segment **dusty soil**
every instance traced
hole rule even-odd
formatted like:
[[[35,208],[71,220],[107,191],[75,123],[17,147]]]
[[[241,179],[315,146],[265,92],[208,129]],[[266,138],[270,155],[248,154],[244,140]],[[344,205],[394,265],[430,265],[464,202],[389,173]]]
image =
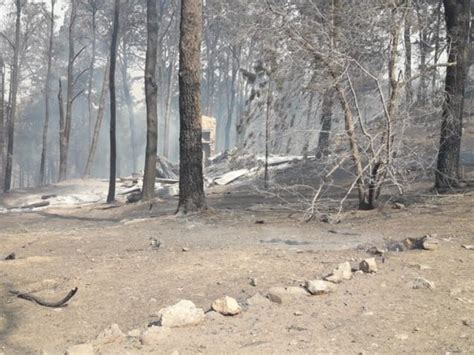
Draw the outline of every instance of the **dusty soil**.
[[[141,345],[138,339],[130,337],[95,348],[102,353],[261,353],[474,353],[474,250],[467,250],[461,245],[474,244],[473,192],[440,197],[428,195],[404,209],[397,210],[388,205],[375,211],[346,213],[341,223],[334,225],[316,222],[302,223],[285,211],[250,208],[270,202],[248,191],[230,193],[216,189],[209,196],[210,211],[203,216],[174,217],[175,198],[152,204],[124,205],[108,209],[101,203],[78,206],[54,206],[36,211],[0,214],[0,256],[15,251],[17,260],[0,261],[0,351],[6,354],[61,353],[69,346],[93,341],[102,330],[116,322],[124,333],[137,328],[143,330],[161,308],[186,298],[207,311],[215,298],[227,295],[236,298],[245,308],[239,316],[207,319],[199,326],[173,329],[171,334],[155,347]],[[245,307],[245,300],[258,292],[265,294],[272,286],[296,286],[308,279],[319,278],[340,262],[349,261],[355,262],[370,256],[365,250],[372,245],[383,247],[388,239],[399,240],[409,237],[418,237],[435,232],[441,244],[436,251],[417,250],[386,253],[383,263],[378,257],[379,272],[375,274],[355,274],[352,279],[338,285],[335,294],[296,298],[288,303]],[[66,308],[50,309],[9,295],[9,290],[15,289],[53,300],[60,298],[75,286],[80,290]],[[412,289],[411,282],[420,276],[434,282],[435,289]],[[32,195],[30,190],[6,198],[2,204],[7,205]],[[163,242],[158,250],[150,245],[150,237]],[[249,278],[258,278],[257,286],[250,285]]]

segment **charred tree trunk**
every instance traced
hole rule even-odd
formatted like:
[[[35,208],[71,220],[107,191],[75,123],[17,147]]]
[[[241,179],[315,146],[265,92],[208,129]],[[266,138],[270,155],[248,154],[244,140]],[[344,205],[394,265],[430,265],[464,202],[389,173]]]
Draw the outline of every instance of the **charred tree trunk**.
[[[117,159],[116,138],[116,100],[115,77],[117,47],[119,27],[120,4],[120,0],[115,0],[114,7],[114,14],[112,36],[111,42],[110,57],[109,87],[110,95],[110,165],[109,186],[107,199],[107,203],[112,203],[115,199],[116,177],[116,163]]]
[[[109,82],[109,76],[110,60],[108,58],[104,73],[101,92],[99,100],[99,104],[93,135],[85,170],[84,175],[86,177],[90,176],[93,163],[98,143],[100,130],[102,123],[104,115],[106,103],[107,94]]]
[[[42,148],[40,166],[39,185],[45,185],[45,176],[46,160],[48,140],[49,118],[50,118],[49,105],[51,73],[52,59],[53,40],[54,32],[54,9],[56,0],[51,0],[50,26],[49,31],[49,42],[47,58],[47,72],[45,80],[45,116],[43,129],[42,144]]]
[[[16,12],[15,35],[15,41],[13,51],[13,60],[11,77],[10,110],[8,122],[7,134],[8,138],[7,151],[5,172],[4,189],[5,192],[9,192],[11,188],[12,184],[13,156],[15,123],[17,108],[17,95],[19,80],[19,60],[20,44],[21,22],[21,13],[22,7],[21,0],[16,0]]]
[[[441,15],[442,11],[441,11],[443,0],[438,0],[438,4],[436,12],[437,16],[436,23],[435,41],[434,60],[433,59],[435,68],[434,66],[431,83],[432,96],[433,94],[433,97],[436,90],[436,86],[437,72],[436,65],[440,56],[440,39],[441,19]]]
[[[157,9],[157,5],[156,0],[147,0],[147,31],[148,35],[147,44],[145,75],[145,88],[146,98],[147,120],[147,136],[145,162],[145,167],[143,185],[143,192],[142,199],[146,201],[151,200],[154,196],[154,192],[156,172],[157,144],[157,92],[156,73],[157,51],[158,32]]]
[[[445,99],[443,105],[442,121],[439,150],[435,180],[435,184],[436,188],[442,190],[458,186],[459,182],[459,165],[463,118],[463,108],[465,85],[469,60],[469,37],[471,0],[444,0],[445,16],[448,40],[450,44],[450,48],[448,62],[456,64],[447,67],[446,71],[445,92]]]
[[[208,209],[204,192],[201,113],[200,70],[201,70],[200,55],[202,28],[202,0],[182,0],[181,5],[180,35],[179,48],[179,100],[180,122],[180,169],[178,213],[185,213],[202,211]]]
[[[68,56],[67,79],[66,111],[63,134],[63,139],[60,140],[63,146],[61,147],[62,153],[60,156],[59,181],[65,180],[67,177],[67,166],[69,143],[70,134],[72,119],[72,108],[74,99],[73,95],[74,83],[74,62],[76,58],[75,49],[74,29],[76,17],[76,0],[71,0],[71,12],[68,30],[68,39],[69,47]]]
[[[124,97],[126,104],[128,113],[130,133],[130,146],[132,166],[132,171],[136,172],[136,168],[135,133],[135,119],[133,107],[133,103],[132,96],[130,91],[128,70],[127,47],[125,36],[124,36],[122,41],[123,59],[121,70],[122,74],[122,81]]]

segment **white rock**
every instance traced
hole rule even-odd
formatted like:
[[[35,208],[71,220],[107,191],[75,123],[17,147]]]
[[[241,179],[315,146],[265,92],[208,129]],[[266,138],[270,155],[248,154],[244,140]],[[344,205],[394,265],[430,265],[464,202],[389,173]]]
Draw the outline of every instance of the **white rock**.
[[[422,245],[425,250],[433,251],[439,249],[439,241],[430,237],[426,237],[423,239],[423,243]]]
[[[326,294],[334,291],[335,290],[335,286],[330,282],[322,280],[308,280],[305,282],[306,288],[312,295],[317,295]]]
[[[360,270],[361,270],[365,273],[376,273],[378,270],[375,258],[369,258],[361,261],[359,265]]]
[[[239,314],[241,312],[241,308],[238,303],[234,298],[228,296],[224,296],[224,297],[218,299],[213,302],[211,307],[215,311],[223,315],[227,315],[231,316]]]
[[[325,277],[325,280],[335,283],[339,283],[343,281],[343,280],[347,280],[351,279],[352,275],[352,270],[351,266],[349,262],[345,262],[338,265],[329,276]]]
[[[413,281],[412,286],[413,289],[434,289],[435,287],[434,283],[433,282],[421,277],[417,278]]]
[[[300,287],[273,287],[269,289],[267,297],[272,302],[281,304],[291,302],[294,298],[304,296],[309,296],[308,292],[304,289]]]
[[[122,332],[117,324],[111,324],[110,326],[105,329],[97,336],[96,341],[97,342],[104,344],[105,343],[110,343],[119,341],[126,336],[126,335]]]
[[[85,344],[81,344],[75,345],[68,347],[65,353],[67,355],[94,355],[94,349],[92,345],[93,344],[87,343]]]
[[[168,327],[156,326],[152,326],[143,332],[143,333],[140,340],[143,345],[155,345],[160,343],[160,342],[171,334],[171,329]]]
[[[181,300],[176,304],[172,306],[165,307],[158,312],[160,319],[160,325],[166,327],[179,327],[198,324],[203,321],[205,316],[204,312],[201,308],[197,308],[192,301],[186,300]]]
[[[140,329],[134,329],[130,331],[127,334],[127,336],[136,338],[139,337],[140,337],[141,333]]]
[[[247,305],[252,306],[269,304],[270,302],[270,300],[259,293],[256,293],[256,294],[246,300]]]

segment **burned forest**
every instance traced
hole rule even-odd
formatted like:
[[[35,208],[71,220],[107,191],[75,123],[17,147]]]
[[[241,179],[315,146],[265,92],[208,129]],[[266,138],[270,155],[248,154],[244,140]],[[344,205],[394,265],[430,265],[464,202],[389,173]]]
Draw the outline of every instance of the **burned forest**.
[[[325,354],[474,353],[474,337],[474,0],[465,0],[0,0],[0,354],[163,354],[282,353]]]

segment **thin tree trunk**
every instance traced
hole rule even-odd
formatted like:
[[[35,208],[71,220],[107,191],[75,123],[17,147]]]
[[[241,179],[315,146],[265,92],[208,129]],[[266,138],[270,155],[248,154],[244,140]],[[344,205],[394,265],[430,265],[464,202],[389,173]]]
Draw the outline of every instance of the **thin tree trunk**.
[[[110,59],[108,58],[104,72],[101,92],[99,100],[99,104],[93,135],[91,144],[87,160],[85,169],[84,176],[87,177],[91,175],[91,171],[99,139],[99,135],[104,116],[109,82],[109,77]]]
[[[265,129],[265,152],[264,175],[264,187],[268,189],[268,165],[269,151],[270,129],[271,108],[272,98],[272,82],[270,77],[268,87],[266,105]]]
[[[434,66],[432,79],[431,86],[432,94],[434,95],[436,89],[436,85],[437,71],[436,65],[438,61],[440,54],[440,40],[441,18],[441,9],[443,1],[444,0],[438,0],[438,4],[436,12],[437,16],[436,23],[435,44],[434,59]]]
[[[332,90],[328,88],[323,95],[322,109],[321,120],[321,127],[319,137],[318,145],[316,153],[316,158],[321,158],[327,156],[329,152],[329,142],[330,134],[332,127],[332,109],[333,105]]]
[[[107,199],[107,203],[111,203],[115,201],[117,153],[116,144],[116,99],[115,76],[116,63],[117,47],[119,28],[120,0],[115,0],[114,7],[114,13],[112,37],[111,43],[110,56],[109,88],[110,92],[110,165],[109,186]]]
[[[4,97],[5,89],[5,70],[3,58],[0,54],[0,77],[1,75],[0,82],[0,186],[2,186],[1,192],[3,190],[4,182],[5,174],[4,176],[5,168],[5,126],[6,128],[5,119],[5,95]]]
[[[155,179],[156,175],[157,143],[157,92],[156,73],[157,51],[158,30],[157,11],[157,7],[156,0],[147,0],[147,34],[148,32],[146,59],[145,76],[146,109],[147,111],[147,132],[146,149],[142,199],[145,201],[151,200],[154,196]]]
[[[11,91],[10,110],[8,124],[8,139],[4,187],[4,191],[9,192],[12,186],[13,155],[14,143],[14,135],[17,105],[17,94],[20,68],[19,67],[20,38],[21,26],[21,13],[22,7],[21,0],[16,0],[16,13],[15,36],[12,71],[11,78]]]
[[[412,64],[411,66],[412,58],[411,33],[411,19],[410,12],[405,16],[404,27],[404,34],[405,56],[405,73],[406,85],[405,89],[406,97],[406,102],[409,109],[410,105],[411,107],[413,94],[412,89],[412,84],[410,79],[412,76]],[[411,6],[411,0],[406,0],[407,11],[410,11],[409,9]]]
[[[167,92],[166,103],[164,121],[164,149],[163,153],[164,157],[169,159],[170,151],[170,123],[171,119],[170,115],[171,111],[172,93],[173,89],[173,82],[175,66],[174,61],[175,63],[175,52],[173,51],[172,57],[170,61],[169,76],[168,74]]]
[[[423,17],[422,10],[418,1],[416,9],[418,21],[419,31],[419,42],[420,60],[419,69],[421,73],[420,79],[420,83],[418,87],[418,100],[421,104],[425,104],[427,100],[427,92],[426,69],[426,62],[427,52],[429,47],[427,43],[428,39],[428,32],[423,21]]]
[[[125,36],[123,36],[122,44],[123,56],[123,64],[121,69],[122,75],[122,81],[124,97],[127,107],[129,121],[130,135],[130,147],[132,166],[132,171],[135,172],[137,171],[136,166],[136,160],[135,133],[135,119],[133,107],[133,102],[130,90],[129,81],[128,68],[128,64],[126,48],[127,48]]]
[[[456,187],[459,183],[459,165],[463,118],[463,109],[465,84],[469,59],[469,33],[471,6],[471,0],[444,0],[445,14],[448,41],[450,48],[448,62],[457,64],[447,67],[446,71],[445,92],[445,99],[443,105],[442,121],[439,152],[435,177],[435,187],[441,190]]]
[[[54,9],[56,0],[51,0],[51,6],[49,36],[49,42],[47,58],[47,72],[45,82],[45,116],[43,129],[42,144],[42,148],[40,166],[39,185],[45,185],[45,171],[47,150],[48,140],[49,118],[50,118],[49,105],[51,73],[52,59],[53,40],[54,32]]]
[[[94,77],[95,66],[96,52],[96,30],[97,24],[96,26],[97,5],[95,1],[91,2],[92,10],[91,8],[92,14],[92,39],[91,60],[89,70],[88,93],[87,97],[88,107],[88,130],[89,148],[90,148],[92,136],[92,115],[93,111],[92,106],[93,101],[92,92]]]
[[[67,78],[66,112],[64,125],[63,138],[61,141],[63,145],[62,150],[64,154],[60,154],[60,158],[59,181],[65,180],[67,177],[67,166],[69,143],[72,118],[72,112],[74,97],[73,98],[74,82],[74,68],[75,54],[74,43],[75,45],[74,36],[74,29],[76,17],[76,0],[71,0],[71,12],[68,30],[68,38],[69,48],[68,55]]]
[[[58,94],[59,116],[59,162],[64,161],[66,152],[65,149],[66,145],[64,139],[65,141],[65,124],[64,103],[62,89],[62,82],[59,78]]]
[[[180,128],[180,169],[178,213],[185,213],[202,211],[208,209],[204,192],[201,110],[200,74],[201,66],[200,60],[202,28],[202,0],[181,0],[180,36],[179,47],[179,92]]]
[[[231,50],[232,56],[232,70],[230,84],[230,88],[229,92],[230,98],[228,102],[227,118],[225,130],[225,140],[224,149],[227,150],[230,148],[230,135],[232,127],[233,117],[234,112],[235,108],[236,90],[236,86],[237,74],[239,70],[238,59],[240,56],[240,49],[233,45]]]

